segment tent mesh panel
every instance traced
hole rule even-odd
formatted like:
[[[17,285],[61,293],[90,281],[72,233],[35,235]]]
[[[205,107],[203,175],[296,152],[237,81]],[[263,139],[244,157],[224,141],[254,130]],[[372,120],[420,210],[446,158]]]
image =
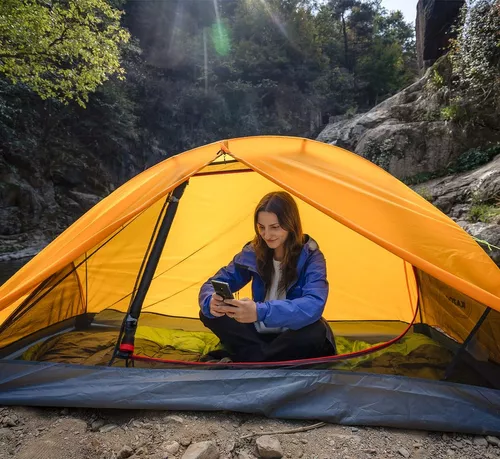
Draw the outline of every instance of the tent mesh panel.
[[[463,343],[481,317],[487,307],[484,305],[416,268],[421,292],[421,304],[422,322],[441,331],[459,343]],[[491,309],[486,319],[480,327],[467,349],[477,360],[490,360],[500,364],[500,312]]]
[[[85,313],[85,306],[82,295],[82,288],[72,263],[60,271],[49,278],[22,303],[3,324],[0,330],[0,349],[41,330],[55,324]]]

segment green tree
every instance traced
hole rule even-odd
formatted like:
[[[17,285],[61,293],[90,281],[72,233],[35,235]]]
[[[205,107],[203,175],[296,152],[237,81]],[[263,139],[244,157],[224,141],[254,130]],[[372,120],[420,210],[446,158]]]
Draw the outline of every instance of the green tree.
[[[129,33],[120,26],[121,11],[112,7],[104,0],[14,0],[1,0],[0,5],[0,72],[12,81],[24,83],[44,99],[54,98],[64,102],[75,100],[82,106],[88,99],[88,94],[93,91],[113,74],[123,75],[123,70],[120,65],[120,45],[129,40]]]
[[[348,69],[352,71],[353,65],[349,50],[349,43],[348,32],[347,17],[354,7],[359,7],[360,3],[358,0],[330,0],[329,5],[331,9],[333,17],[341,22],[341,26],[344,49],[344,66]]]

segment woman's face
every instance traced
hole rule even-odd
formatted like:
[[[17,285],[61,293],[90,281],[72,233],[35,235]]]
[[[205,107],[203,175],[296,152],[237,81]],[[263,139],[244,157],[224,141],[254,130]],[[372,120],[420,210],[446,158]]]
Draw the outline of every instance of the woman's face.
[[[280,225],[276,214],[269,212],[262,211],[258,213],[257,220],[257,229],[259,234],[266,243],[268,247],[275,250],[284,247],[284,244],[288,236],[289,232],[283,229]]]

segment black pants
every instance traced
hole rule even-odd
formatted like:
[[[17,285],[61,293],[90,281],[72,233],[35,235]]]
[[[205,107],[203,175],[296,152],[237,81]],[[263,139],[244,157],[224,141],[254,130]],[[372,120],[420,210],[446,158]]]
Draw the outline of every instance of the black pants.
[[[258,333],[253,323],[240,323],[226,315],[218,318],[209,319],[200,312],[200,318],[204,325],[217,335],[233,361],[246,362],[278,361],[302,359],[334,355],[336,351],[333,341],[333,337],[327,328],[327,323],[321,320],[297,330],[288,330],[281,333]]]

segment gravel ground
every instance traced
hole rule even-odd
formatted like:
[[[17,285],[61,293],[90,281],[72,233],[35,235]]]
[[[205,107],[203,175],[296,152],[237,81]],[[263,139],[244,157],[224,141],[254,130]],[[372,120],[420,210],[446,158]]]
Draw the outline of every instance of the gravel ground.
[[[126,410],[108,410],[8,407],[0,407],[0,459],[127,459],[163,459],[172,458],[195,459],[248,459],[261,457],[322,459],[339,458],[345,459],[374,458],[491,459],[500,457],[500,441],[497,437],[366,427],[354,427],[326,424],[307,431],[284,433],[279,431],[308,427],[316,422],[277,420],[253,415],[227,412],[178,412]]]

